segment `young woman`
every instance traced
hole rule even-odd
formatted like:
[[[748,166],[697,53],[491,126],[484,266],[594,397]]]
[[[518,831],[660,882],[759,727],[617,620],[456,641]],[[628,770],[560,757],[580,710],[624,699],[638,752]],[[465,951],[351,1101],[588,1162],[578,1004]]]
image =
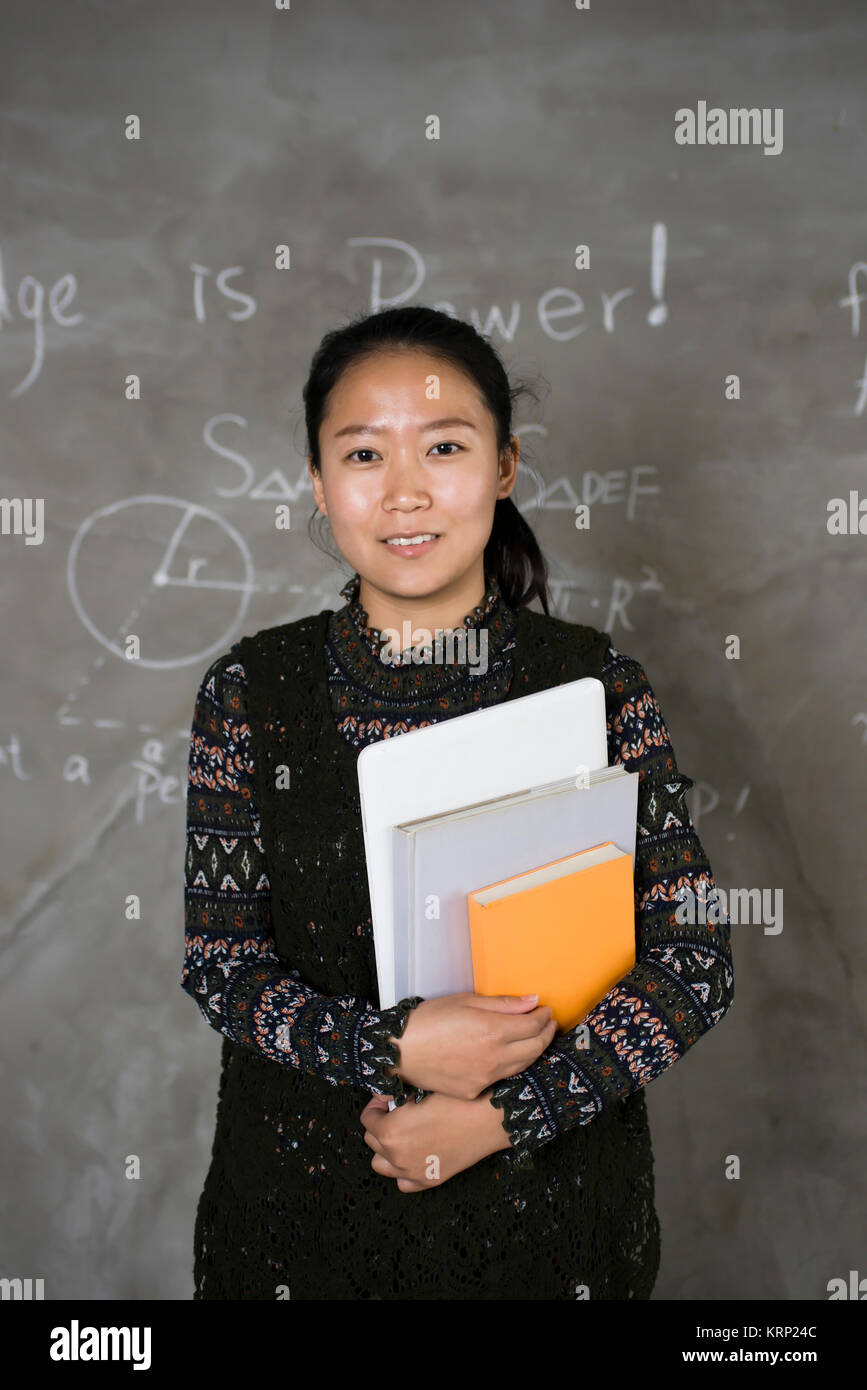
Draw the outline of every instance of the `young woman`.
[[[545,561],[512,499],[519,445],[511,431],[513,393],[497,353],[471,326],[424,306],[370,314],[325,336],[303,391],[314,498],[354,576],[341,592],[345,605],[245,637],[211,665],[199,689],[190,739],[185,950],[182,984],[223,1039],[215,1140],[195,1227],[195,1299],[649,1299],[660,1263],[652,1152],[643,1090],[724,1016],[734,997],[728,921],[682,925],[675,913],[684,892],[706,900],[714,877],[684,801],[692,780],[679,772],[662,713],[640,664],[617,650],[604,632],[549,616]],[[599,676],[607,693],[609,758],[640,774],[635,875],[637,962],[588,1015],[589,1046],[578,1030],[557,1035],[549,1011],[530,999],[462,994],[380,1008],[355,763],[363,745],[586,675]],[[478,627],[485,663],[433,662],[437,631]],[[407,621],[412,646],[392,641]]]

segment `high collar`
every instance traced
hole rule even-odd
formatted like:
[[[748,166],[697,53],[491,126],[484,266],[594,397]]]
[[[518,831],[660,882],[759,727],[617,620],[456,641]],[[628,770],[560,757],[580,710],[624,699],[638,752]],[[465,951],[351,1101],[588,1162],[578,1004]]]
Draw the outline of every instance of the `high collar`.
[[[339,682],[379,697],[398,700],[450,693],[453,698],[461,691],[467,691],[471,706],[483,689],[492,694],[501,685],[507,690],[512,668],[508,653],[514,643],[515,613],[504,601],[496,578],[489,578],[484,600],[467,614],[455,631],[479,629],[478,643],[487,642],[486,671],[466,660],[448,661],[449,647],[445,642],[441,660],[435,660],[436,648],[419,649],[431,659],[414,662],[409,648],[392,659],[382,652],[388,635],[369,625],[367,613],[359,602],[360,576],[356,573],[340,591],[346,602],[344,607],[332,615],[328,628],[329,646],[343,677]],[[475,649],[477,660],[481,645]]]
[[[369,625],[368,615],[359,602],[360,576],[357,572],[344,586],[340,592],[347,602],[350,616],[372,652],[385,663],[398,667],[412,662],[411,647],[407,647],[394,661],[388,661],[381,654],[381,649],[386,640],[382,631]],[[498,580],[494,578],[489,578],[486,592],[482,602],[465,615],[458,627],[471,628],[482,626],[498,605],[504,607]]]

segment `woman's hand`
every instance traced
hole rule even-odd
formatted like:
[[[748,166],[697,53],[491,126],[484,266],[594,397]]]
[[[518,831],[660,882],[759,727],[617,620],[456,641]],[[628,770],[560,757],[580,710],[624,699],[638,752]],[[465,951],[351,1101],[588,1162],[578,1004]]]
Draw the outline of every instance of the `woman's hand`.
[[[400,1191],[416,1192],[437,1186],[496,1151],[511,1148],[510,1140],[502,1124],[503,1110],[493,1106],[487,1097],[467,1101],[436,1093],[417,1103],[409,1102],[389,1112],[387,1096],[374,1095],[359,1116],[365,1128],[364,1141],[374,1152],[371,1166],[375,1172],[396,1179]]]
[[[556,1035],[557,1025],[549,1007],[535,1005],[533,1000],[511,995],[486,996],[469,991],[424,1001],[410,1012],[401,1038],[389,1039],[399,1047],[399,1061],[396,1072],[403,1080],[418,1088],[466,1101],[474,1100],[494,1082],[521,1072],[534,1063]]]

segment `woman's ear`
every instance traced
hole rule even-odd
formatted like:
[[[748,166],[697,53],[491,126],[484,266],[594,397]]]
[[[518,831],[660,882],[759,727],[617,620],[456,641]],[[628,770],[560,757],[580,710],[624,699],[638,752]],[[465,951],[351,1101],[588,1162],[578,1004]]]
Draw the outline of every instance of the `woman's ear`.
[[[327,516],[327,510],[324,501],[324,491],[322,485],[321,474],[314,470],[312,464],[312,456],[307,454],[307,469],[311,480],[315,503],[320,513]]]
[[[511,434],[508,448],[504,451],[500,459],[499,480],[497,495],[499,500],[509,496],[513,490],[516,482],[520,452],[520,442],[517,436]]]

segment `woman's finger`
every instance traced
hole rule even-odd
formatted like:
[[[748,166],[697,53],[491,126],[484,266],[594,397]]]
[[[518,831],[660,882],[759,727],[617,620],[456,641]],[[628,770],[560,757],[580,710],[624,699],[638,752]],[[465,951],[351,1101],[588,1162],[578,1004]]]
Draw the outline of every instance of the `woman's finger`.
[[[374,1171],[386,1177],[405,1179],[405,1175],[397,1168],[386,1159],[382,1153],[375,1153],[370,1165]]]
[[[377,1094],[371,1097],[371,1099],[360,1113],[361,1122],[365,1124],[365,1118],[380,1112],[387,1112],[388,1108],[388,1097]]]

